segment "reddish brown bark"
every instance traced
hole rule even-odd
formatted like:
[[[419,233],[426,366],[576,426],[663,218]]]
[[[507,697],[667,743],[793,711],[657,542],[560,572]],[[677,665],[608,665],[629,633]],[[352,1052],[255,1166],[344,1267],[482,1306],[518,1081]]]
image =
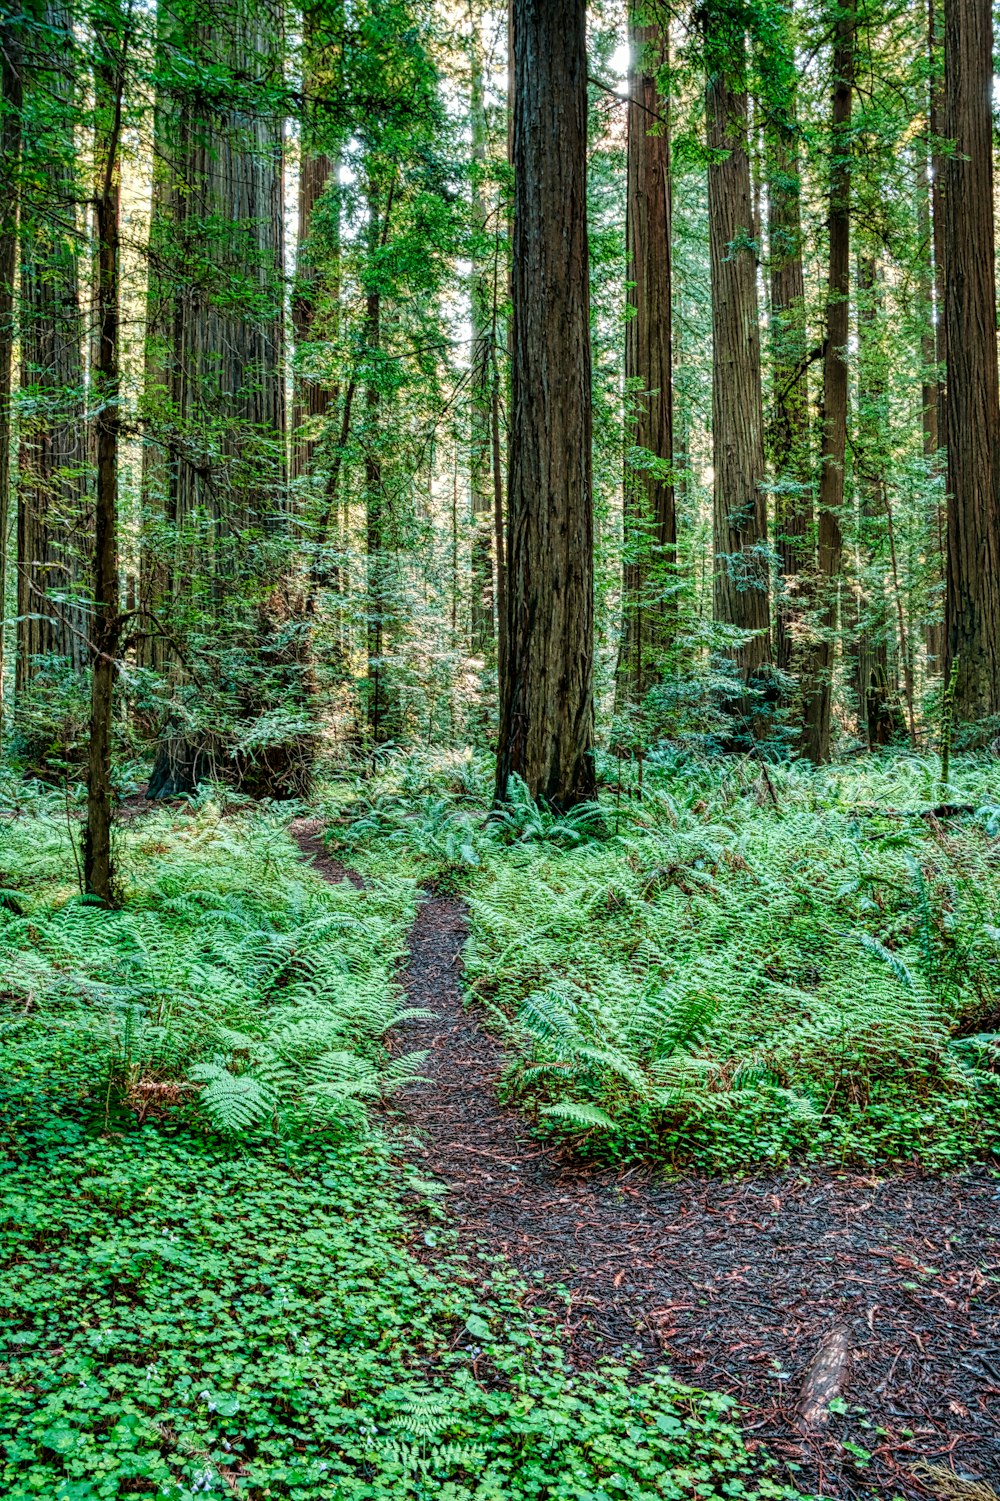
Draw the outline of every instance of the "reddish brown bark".
[[[850,298],[851,153],[850,131],[855,61],[855,0],[847,0],[838,15],[833,61],[833,90],[829,212],[829,262],[823,384],[823,411],[820,486],[818,500],[818,549],[815,597],[817,632],[803,669],[804,716],[803,753],[816,764],[826,762],[830,758],[833,673],[839,612],[837,598],[843,551],[841,515],[844,500],[848,401],[848,350]]]
[[[676,562],[677,522],[672,475],[673,435],[671,345],[672,335],[671,201],[668,102],[658,91],[657,74],[667,61],[667,39],[659,25],[642,24],[640,7],[632,6],[629,18],[630,53],[627,170],[627,299],[630,316],[626,326],[625,373],[631,408],[628,439],[640,455],[635,462],[626,461],[624,499],[623,622],[617,685],[619,700],[640,701],[657,680],[675,612],[669,592]]]
[[[593,529],[591,455],[591,373],[586,185],[587,113],[586,5],[582,0],[556,6],[549,0],[513,0],[513,155],[515,186],[513,278],[512,381],[508,535],[507,658],[502,697],[496,795],[502,802],[512,773],[521,776],[535,797],[563,810],[595,796],[593,758]]]
[[[733,33],[720,8],[713,6],[706,16],[706,59],[709,74],[706,95],[707,144],[712,155],[708,171],[709,224],[711,261],[713,352],[714,555],[714,613],[717,620],[755,634],[733,654],[744,681],[749,681],[769,659],[769,595],[760,330],[756,282],[757,248],[753,236],[753,210],[748,151],[748,107],[745,80],[745,38]]]
[[[992,145],[993,33],[990,0],[945,0],[945,135],[956,143],[944,172],[945,306],[948,365],[948,541],[946,607],[947,643],[946,677],[957,660],[954,707],[957,724],[968,733],[1000,710],[1000,395],[997,358]]]

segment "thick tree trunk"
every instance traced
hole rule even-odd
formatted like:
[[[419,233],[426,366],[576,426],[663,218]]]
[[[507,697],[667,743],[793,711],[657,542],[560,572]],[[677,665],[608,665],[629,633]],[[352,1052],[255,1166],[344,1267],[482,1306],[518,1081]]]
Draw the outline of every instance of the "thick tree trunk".
[[[18,219],[22,96],[20,36],[16,24],[5,22],[0,25],[0,234],[0,736],[3,730],[6,668],[6,636],[4,622],[7,580],[11,482],[13,361],[15,337],[15,288],[17,223]]]
[[[779,578],[775,612],[774,665],[789,674],[797,670],[801,636],[802,586],[814,557],[809,424],[808,358],[801,218],[801,188],[797,150],[796,95],[792,84],[785,115],[775,118],[768,130],[768,231],[770,270],[770,324],[772,400],[769,446],[775,478],[775,540]]]
[[[834,82],[831,143],[828,289],[823,384],[823,413],[820,486],[818,501],[818,550],[815,601],[818,633],[804,666],[805,721],[802,752],[814,763],[821,764],[830,758],[833,673],[838,617],[838,591],[843,551],[841,517],[844,500],[847,433],[850,272],[851,117],[853,93],[855,42],[855,0],[848,0],[838,14],[833,62]]]
[[[111,764],[115,660],[120,636],[117,520],[120,279],[119,275],[120,145],[127,37],[98,34],[99,61],[95,69],[95,96],[98,115],[95,197],[98,337],[94,374],[96,473],[95,547],[93,564],[92,691],[87,791],[87,819],[84,852],[84,880],[87,893],[110,905],[115,894],[111,841],[112,809]]]
[[[502,698],[496,797],[504,801],[511,774],[522,777],[535,797],[562,810],[595,796],[593,674],[594,641],[591,370],[586,182],[587,124],[586,5],[580,0],[558,7],[549,0],[513,0],[513,156],[515,181],[512,348],[513,353],[508,536],[507,659]]]
[[[83,323],[79,299],[76,230],[75,145],[71,121],[75,103],[73,22],[69,7],[60,0],[48,0],[32,43],[33,61],[25,76],[25,92],[33,98],[35,130],[25,144],[32,170],[43,180],[37,198],[22,215],[20,334],[23,396],[17,527],[18,585],[18,648],[16,682],[19,693],[30,684],[38,656],[58,655],[82,670],[86,655],[88,613],[81,598],[90,550],[91,515],[86,492],[87,457],[84,422]]]
[[[658,93],[657,73],[667,61],[667,39],[659,26],[641,24],[639,6],[632,4],[629,19],[630,61],[629,80],[627,202],[628,307],[631,315],[626,326],[625,375],[631,410],[628,437],[638,456],[625,458],[623,617],[617,684],[619,702],[639,702],[658,679],[675,609],[670,591],[676,562],[677,522],[671,467],[673,463],[670,151],[667,100]]]
[[[155,446],[147,449],[146,486],[149,506],[160,513],[159,565],[144,570],[149,606],[158,606],[157,589],[165,585],[173,599],[217,609],[225,599],[240,599],[241,545],[249,532],[276,527],[285,513],[285,429],[282,120],[266,103],[266,87],[281,87],[281,16],[274,0],[227,0],[193,21],[161,10],[159,48],[167,79],[157,103],[157,178],[154,189],[146,405]],[[193,55],[218,69],[223,80],[218,103],[168,77],[174,59]],[[264,102],[255,113],[226,98],[228,76],[260,80]]]
[[[709,224],[712,286],[714,506],[713,510],[714,612],[716,620],[755,634],[733,654],[744,682],[750,683],[769,660],[769,565],[767,544],[760,329],[756,282],[757,248],[753,236],[753,210],[747,142],[748,112],[745,78],[745,37],[731,27],[722,10],[713,4],[706,15],[706,59],[709,74],[706,95],[707,141],[711,156],[708,172]]]
[[[470,40],[472,153],[473,171],[473,219],[478,241],[473,259],[471,301],[472,325],[470,461],[469,465],[473,530],[471,550],[472,595],[471,604],[471,646],[474,654],[488,660],[494,653],[495,635],[492,548],[495,502],[492,469],[492,442],[491,427],[493,347],[497,333],[495,282],[498,268],[487,254],[488,210],[483,186],[487,141],[480,21],[474,15]]]
[[[960,727],[975,738],[996,734],[995,725],[976,732],[975,726],[1000,712],[1000,397],[997,355],[992,146],[993,32],[990,0],[945,0],[945,136],[955,141],[955,152],[946,160],[944,197],[947,348],[948,352],[948,548],[946,603],[947,649],[946,677],[957,662],[953,712]]]

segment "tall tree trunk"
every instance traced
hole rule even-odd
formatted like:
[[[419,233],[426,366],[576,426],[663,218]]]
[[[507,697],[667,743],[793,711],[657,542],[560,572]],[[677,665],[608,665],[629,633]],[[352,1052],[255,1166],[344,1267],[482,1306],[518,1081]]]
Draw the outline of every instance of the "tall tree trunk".
[[[90,517],[86,489],[87,456],[84,421],[83,323],[79,298],[75,166],[76,151],[72,123],[75,99],[73,22],[69,7],[61,0],[46,0],[33,43],[34,60],[25,73],[25,88],[33,103],[33,132],[24,145],[32,171],[41,180],[36,199],[21,217],[21,311],[22,403],[17,536],[18,572],[18,651],[16,681],[19,693],[30,684],[38,656],[60,656],[82,670],[87,636],[87,612],[81,598],[90,546]]]
[[[751,683],[770,658],[769,627],[769,565],[767,543],[760,328],[756,281],[757,249],[753,236],[753,210],[748,152],[748,108],[745,78],[745,38],[715,2],[706,12],[706,121],[709,152],[708,191],[712,297],[714,505],[713,509],[714,611],[716,620],[755,634],[733,654],[744,683]]]
[[[395,527],[391,498],[384,482],[381,449],[380,422],[381,395],[379,379],[381,369],[382,301],[378,285],[369,285],[366,296],[365,342],[366,376],[364,432],[367,565],[366,602],[367,632],[367,675],[364,693],[367,737],[376,746],[392,741],[400,731],[398,704],[387,662],[387,652],[391,643],[398,606],[391,552]],[[380,193],[372,186],[368,186],[370,275],[377,283],[376,252],[388,242],[392,208],[392,189],[387,196],[384,209],[380,206]]]
[[[97,33],[98,60],[95,70],[96,142],[95,218],[96,222],[98,341],[94,372],[96,475],[95,540],[93,573],[92,690],[87,789],[87,819],[84,852],[85,891],[109,905],[115,897],[111,841],[112,807],[111,764],[115,660],[120,638],[117,514],[119,410],[119,330],[120,308],[119,239],[120,186],[119,159],[128,35],[124,27],[120,34]]]
[[[618,701],[640,701],[657,680],[675,611],[670,590],[676,560],[677,522],[671,465],[673,461],[670,152],[668,102],[658,91],[657,74],[667,61],[667,37],[658,25],[642,24],[640,3],[631,4],[629,18],[630,51],[627,172],[628,321],[626,327],[625,370],[628,398],[633,404],[627,437],[639,456],[626,458],[624,504],[623,623],[617,682]]]
[[[956,719],[975,736],[974,725],[1000,712],[1000,391],[998,387],[992,149],[993,33],[990,0],[945,0],[945,136],[955,141],[955,150],[946,163],[944,203],[947,347],[948,355],[948,547],[946,599],[947,677],[958,662],[953,702]]]
[[[843,551],[841,515],[844,500],[847,433],[850,270],[851,123],[855,53],[855,0],[847,0],[838,13],[833,61],[833,95],[829,206],[829,263],[823,383],[823,410],[820,483],[818,502],[818,551],[815,602],[818,619],[817,638],[804,665],[805,723],[803,753],[817,765],[830,760],[833,671],[838,620],[838,591]]]
[[[507,660],[502,696],[496,798],[504,801],[512,773],[521,776],[535,797],[560,810],[595,797],[593,673],[594,636],[591,370],[586,182],[587,107],[586,0],[557,7],[548,0],[513,0],[513,158],[515,178],[512,351],[513,356],[508,531]]]
[[[925,369],[928,355],[933,348],[934,375],[933,386],[936,403],[936,418],[932,427],[926,415],[928,391],[923,392],[925,419],[925,452],[929,452],[929,443],[934,440],[937,458],[933,468],[938,476],[945,465],[947,400],[946,395],[947,352],[944,261],[944,199],[945,157],[940,148],[943,107],[943,39],[941,35],[941,17],[934,0],[928,0],[928,24],[930,171],[928,207],[930,213],[933,278],[931,290],[933,325],[922,352]],[[939,616],[928,625],[925,638],[928,670],[933,674],[940,674],[944,665],[946,647],[943,596],[946,574],[947,533],[947,505],[942,497],[933,519],[930,546],[935,559],[936,580],[942,596]]]
[[[164,81],[157,103],[157,178],[154,190],[146,403],[157,451],[150,449],[146,473],[151,506],[161,511],[163,563],[174,599],[216,609],[224,602],[243,601],[241,547],[249,536],[278,525],[285,512],[285,428],[282,119],[265,91],[281,87],[281,18],[275,0],[222,0],[194,19],[161,10],[159,46]],[[192,54],[215,68],[222,82],[213,98],[190,88],[181,65],[177,81],[171,70]],[[252,112],[235,96],[247,74],[260,82],[261,107]]]
[[[884,308],[876,256],[868,251],[858,257],[858,397],[856,459],[862,570],[873,552],[880,551],[885,526],[884,475],[889,458],[882,438],[888,428],[886,353],[883,347]],[[884,591],[880,586],[873,594],[863,592],[860,601],[861,625],[854,648],[855,680],[859,726],[870,750],[890,744],[904,732],[894,671],[895,653],[890,656],[889,641],[892,634]]]
[[[770,325],[772,396],[769,448],[775,477],[775,540],[779,577],[775,613],[774,657],[776,666],[786,673],[794,673],[798,664],[803,583],[814,555],[809,425],[808,360],[794,58],[788,56],[789,86],[785,112],[774,117],[766,134],[768,153],[768,243],[770,267]]]
[[[309,348],[315,337],[338,339],[339,327],[341,225],[340,158],[327,152],[329,132],[323,130],[323,115],[314,101],[336,85],[343,46],[343,8],[328,2],[321,6],[306,4],[303,10],[304,89],[307,102],[302,125],[299,176],[296,264],[291,313],[297,357],[292,428],[292,474],[297,477],[310,473],[318,444],[317,421],[336,407],[339,394],[316,368],[317,357]]]
[[[488,660],[494,653],[494,586],[491,544],[494,530],[495,497],[492,470],[492,436],[491,432],[493,344],[496,332],[494,282],[498,270],[488,254],[488,211],[483,180],[486,165],[487,127],[484,99],[483,66],[479,16],[473,12],[469,45],[471,77],[470,106],[472,134],[473,195],[473,219],[477,238],[473,254],[471,301],[472,320],[470,474],[473,531],[471,550],[472,595],[471,606],[471,646],[474,654]]]
[[[21,74],[22,62],[19,29],[15,23],[6,20],[0,26],[0,220],[0,740],[4,722],[6,662],[6,638],[5,627],[11,483],[13,361],[15,337],[15,286],[18,207],[20,196],[20,171],[22,88]]]

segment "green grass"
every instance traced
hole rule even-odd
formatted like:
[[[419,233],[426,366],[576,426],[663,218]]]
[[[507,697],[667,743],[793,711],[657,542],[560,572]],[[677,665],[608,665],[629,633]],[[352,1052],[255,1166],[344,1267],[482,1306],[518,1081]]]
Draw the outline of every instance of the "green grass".
[[[207,1494],[326,1501],[613,1501],[631,1497],[784,1496],[763,1456],[744,1447],[729,1400],[685,1391],[666,1376],[612,1365],[583,1374],[570,1369],[555,1318],[529,1306],[524,1290],[500,1261],[484,1286],[457,1244],[434,1184],[423,1183],[366,1115],[367,1098],[399,1083],[383,1036],[401,1007],[392,969],[413,911],[413,877],[397,872],[363,892],[329,886],[303,869],[285,832],[267,814],[223,822],[209,805],[192,815],[158,815],[126,832],[127,904],[111,915],[80,903],[63,810],[42,795],[27,807],[20,792],[0,827],[0,859],[8,905],[0,913],[5,978],[0,1020],[0,1488],[5,1501],[82,1501],[138,1495],[190,1500]],[[255,1083],[268,1107],[247,1115],[209,1108],[210,1066]],[[143,1079],[176,1091],[162,1119],[136,1123]],[[335,1071],[327,1054],[349,1054]]]
[[[465,966],[472,994],[491,1007],[511,1051],[508,1087],[548,1133],[571,1133],[585,1150],[715,1172],[781,1164],[795,1159],[882,1164],[914,1160],[936,1169],[996,1156],[1000,1118],[1000,790],[994,761],[958,760],[945,793],[934,763],[901,756],[817,772],[805,766],[760,767],[743,761],[647,766],[644,798],[606,799],[602,819],[552,820],[519,797],[504,823],[484,824],[487,768],[455,756],[388,764],[368,801],[351,805],[342,788],[330,805],[336,833],[374,871],[393,868],[468,896],[473,923]],[[972,805],[974,812],[941,821],[918,816],[943,801]]]

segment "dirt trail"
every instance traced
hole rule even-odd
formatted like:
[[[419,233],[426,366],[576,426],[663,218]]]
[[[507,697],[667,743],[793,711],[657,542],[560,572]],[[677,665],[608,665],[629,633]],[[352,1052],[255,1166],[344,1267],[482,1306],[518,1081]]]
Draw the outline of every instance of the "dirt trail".
[[[434,1012],[434,1019],[407,1027],[406,1046],[427,1048],[433,1085],[411,1093],[398,1105],[403,1126],[418,1139],[421,1167],[447,1184],[449,1210],[469,1250],[502,1251],[537,1287],[544,1303],[559,1283],[573,1295],[564,1326],[579,1363],[636,1346],[685,1382],[736,1394],[748,1412],[748,1437],[801,1468],[797,1484],[836,1498],[934,1495],[913,1479],[909,1468],[921,1458],[1000,1488],[1000,1180],[984,1173],[937,1179],[911,1174],[888,1178],[807,1169],[741,1181],[649,1178],[588,1171],[533,1139],[523,1118],[497,1104],[496,1087],[504,1062],[501,1046],[462,1003],[460,980],[467,916],[458,901],[432,896],[419,907],[403,977],[411,1002]],[[828,1435],[802,1438],[794,1412],[801,1376],[827,1333],[846,1324],[854,1355],[844,1397],[853,1412],[833,1418]],[[350,874],[319,851],[318,824],[297,827],[301,848],[331,880]],[[874,1456],[865,1464],[840,1447],[845,1438]]]

